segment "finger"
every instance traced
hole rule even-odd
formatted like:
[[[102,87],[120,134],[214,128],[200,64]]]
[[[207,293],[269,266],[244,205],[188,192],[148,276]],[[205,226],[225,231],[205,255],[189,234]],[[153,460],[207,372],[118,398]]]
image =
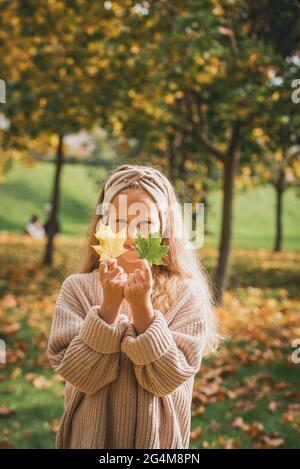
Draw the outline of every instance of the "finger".
[[[101,261],[99,265],[99,270],[100,278],[103,278],[105,274],[107,271],[107,264],[103,261]]]
[[[104,266],[103,267],[103,272],[107,272],[109,269],[110,264],[111,260],[112,259],[103,259],[105,260],[100,260],[100,265]]]
[[[115,280],[119,282],[119,283],[123,283],[127,281],[128,277],[126,273],[125,272],[121,272],[113,279]]]
[[[111,269],[108,273],[110,275],[117,271],[118,270],[120,272],[124,272],[124,271],[123,267],[119,266],[116,264],[117,265],[113,265],[113,267]]]
[[[141,262],[141,265],[145,279],[149,284],[152,280],[152,272],[149,263],[148,264],[147,260],[143,259]]]
[[[131,287],[135,286],[136,282],[135,281],[135,275],[134,273],[130,273],[128,279],[128,285]]]
[[[142,271],[143,270],[137,269],[135,271],[135,277],[136,283],[143,283],[145,279]]]
[[[112,271],[117,265],[117,260],[114,258],[108,260],[109,271]]]
[[[128,282],[125,282],[123,286],[123,293],[125,296],[128,292],[129,287]]]
[[[126,281],[123,281],[118,278],[116,279],[114,279],[110,280],[110,285],[112,285],[122,287],[125,285]]]
[[[119,266],[116,266],[118,267],[115,267],[112,271],[108,272],[107,277],[108,280],[116,279],[114,278],[121,273],[122,273],[123,269]]]

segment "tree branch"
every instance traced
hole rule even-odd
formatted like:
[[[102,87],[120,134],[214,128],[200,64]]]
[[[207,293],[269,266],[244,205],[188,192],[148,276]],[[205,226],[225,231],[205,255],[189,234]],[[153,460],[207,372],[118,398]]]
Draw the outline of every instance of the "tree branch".
[[[187,119],[189,119],[191,124],[191,132],[201,145],[206,150],[213,155],[218,159],[223,162],[225,161],[225,155],[210,141],[208,137],[203,130],[202,126],[201,126],[199,117],[193,108],[192,102],[189,98],[187,93],[185,93],[184,98],[184,102],[186,110],[187,115]]]

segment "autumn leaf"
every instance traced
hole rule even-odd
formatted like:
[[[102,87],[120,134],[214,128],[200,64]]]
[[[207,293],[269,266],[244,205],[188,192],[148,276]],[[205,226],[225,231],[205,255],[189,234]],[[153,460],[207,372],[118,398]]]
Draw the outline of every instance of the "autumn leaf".
[[[271,412],[275,412],[276,411],[278,407],[278,403],[274,401],[272,401],[268,404],[268,408]]]
[[[170,246],[162,245],[161,244],[162,239],[159,233],[152,233],[147,237],[143,237],[139,232],[136,238],[135,237],[135,242],[134,246],[139,258],[148,260],[150,267],[152,264],[159,265],[164,265],[163,259],[168,252]]]
[[[57,433],[58,429],[59,429],[60,421],[59,419],[52,419],[50,425],[50,429],[52,433]]]
[[[203,434],[202,429],[199,425],[193,429],[190,434],[190,439],[191,441],[195,441],[201,438]]]
[[[284,443],[284,439],[278,436],[276,437],[269,436],[267,435],[263,435],[262,438],[266,448],[275,448],[282,445]]]
[[[236,418],[232,424],[233,427],[236,428],[240,429],[247,432],[248,430],[249,432],[249,425],[245,423],[243,417],[240,417],[240,416]]]
[[[5,418],[13,416],[15,413],[15,411],[7,407],[3,406],[1,407],[0,408],[0,417],[5,417]]]
[[[95,235],[99,242],[99,245],[92,245],[92,246],[100,257],[100,261],[108,259],[115,258],[128,251],[123,245],[127,238],[126,227],[122,230],[116,233],[113,232],[110,226],[107,226],[101,223],[99,228]]]
[[[0,440],[0,448],[6,448],[4,449],[10,448],[14,447],[13,446],[12,442],[7,438],[3,440]]]

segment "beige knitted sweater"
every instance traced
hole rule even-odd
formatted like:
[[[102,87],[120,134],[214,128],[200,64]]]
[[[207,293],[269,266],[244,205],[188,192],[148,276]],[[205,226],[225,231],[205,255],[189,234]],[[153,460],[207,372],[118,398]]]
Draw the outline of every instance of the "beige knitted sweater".
[[[191,416],[191,403],[194,378],[200,367],[206,340],[206,330],[204,317],[205,295],[196,298],[189,287],[189,281],[185,281],[183,293],[165,315],[155,308],[155,318],[145,332],[138,335],[131,320],[130,307],[127,301],[123,301],[118,324],[109,324],[97,314],[102,300],[102,289],[97,269],[90,273],[69,275],[63,282],[56,302],[48,345],[48,356],[53,369],[65,379],[65,407],[56,438],[56,448],[145,448],[178,448],[183,449],[189,447]]]

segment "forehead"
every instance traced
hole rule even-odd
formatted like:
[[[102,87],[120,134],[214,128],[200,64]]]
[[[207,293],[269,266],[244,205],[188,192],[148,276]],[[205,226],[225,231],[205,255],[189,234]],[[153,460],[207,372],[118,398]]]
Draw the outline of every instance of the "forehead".
[[[126,208],[128,213],[131,204],[141,204],[141,207],[136,206],[132,208],[133,214],[137,209],[137,211],[141,208],[145,213],[153,215],[158,215],[159,213],[158,209],[154,200],[147,192],[141,189],[128,189],[124,190],[116,195],[111,202],[114,207],[118,210]]]

